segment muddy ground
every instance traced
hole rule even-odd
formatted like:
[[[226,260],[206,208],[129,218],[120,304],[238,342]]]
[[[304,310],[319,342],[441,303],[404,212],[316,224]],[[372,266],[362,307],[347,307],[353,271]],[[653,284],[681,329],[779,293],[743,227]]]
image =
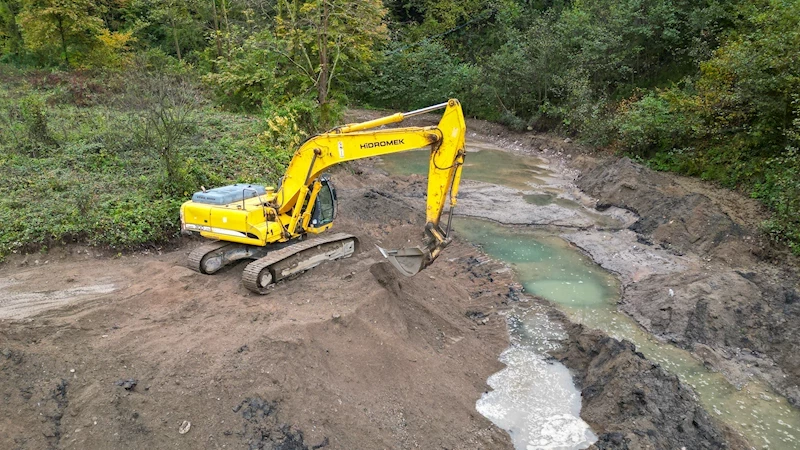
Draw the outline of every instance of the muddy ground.
[[[569,337],[560,349],[553,352],[553,356],[572,370],[577,383],[581,387],[582,399],[581,417],[596,430],[603,430],[594,446],[599,449],[665,449],[688,448],[696,449],[749,448],[749,444],[734,431],[716,422],[697,401],[694,392],[673,374],[644,357],[632,343],[611,338],[598,330],[590,330],[579,324],[572,324],[557,313],[551,313],[554,319],[565,323]]]
[[[340,186],[340,212],[336,228],[356,234],[361,240],[362,250],[356,257],[326,265],[276,286],[268,296],[251,295],[240,283],[242,263],[213,276],[199,275],[182,266],[189,251],[201,241],[188,239],[175,251],[110,257],[76,247],[11,259],[0,268],[0,431],[0,449],[212,448],[293,449],[309,448],[509,448],[508,436],[475,411],[475,402],[487,388],[486,378],[501,368],[496,356],[507,346],[506,322],[493,311],[505,302],[508,289],[488,266],[477,266],[478,252],[463,242],[454,243],[433,267],[413,279],[403,278],[381,258],[374,245],[404,245],[421,237],[422,215],[391,199],[374,193],[370,176],[356,177],[346,169],[335,174]],[[192,424],[187,434],[178,433],[185,420]]]
[[[511,448],[508,436],[475,411],[475,402],[488,387],[485,379],[502,367],[496,358],[509,343],[502,310],[521,296],[508,268],[485,257],[470,244],[456,240],[430,268],[414,278],[401,278],[381,258],[374,245],[394,247],[418,243],[423,222],[417,177],[390,178],[368,160],[334,170],[341,201],[335,230],[353,233],[361,240],[361,253],[347,260],[326,264],[275,287],[268,296],[253,295],[240,285],[241,263],[213,276],[198,275],[183,266],[187,253],[201,241],[184,238],[175,249],[115,256],[92,248],[71,247],[42,254],[11,257],[0,270],[0,448],[249,448],[253,449],[358,448]],[[570,336],[558,358],[573,370],[583,391],[584,417],[600,437],[599,448],[671,448],[676,442],[701,443],[703,448],[744,448],[744,444],[702,410],[688,387],[635,352],[629,345],[567,323]],[[571,162],[582,150],[549,136],[512,134],[495,125],[470,121],[471,136],[499,143],[515,151],[547,157],[571,178],[597,167],[599,180],[605,163],[586,158]],[[614,233],[620,248],[644,237],[645,245],[661,246],[649,267],[672,267],[680,274],[695,263],[676,243],[663,244],[657,227],[647,226],[648,211],[621,201],[584,178],[577,184],[600,200],[600,206],[618,207],[620,221],[627,221],[626,210],[642,216]],[[633,282],[668,275],[662,270],[617,270],[627,287],[623,307],[649,329],[689,346],[700,342],[673,320],[645,321],[662,313],[632,306],[642,304],[646,285]],[[601,262],[609,246],[587,241],[584,248]],[[709,337],[706,346],[727,362],[725,351]],[[694,314],[695,319],[716,327],[716,317]],[[789,369],[788,355],[775,366]],[[361,111],[353,120],[375,113]],[[594,201],[576,191],[580,201]]]
[[[584,169],[575,182],[581,189],[598,199],[597,208],[615,207],[627,209],[641,217],[629,228],[638,236],[638,248],[617,245],[610,247],[599,242],[585,242],[585,247],[601,265],[615,266],[625,283],[621,308],[652,333],[691,351],[709,367],[722,373],[736,386],[741,386],[754,376],[764,378],[796,407],[800,401],[800,355],[796,352],[800,341],[800,282],[797,259],[783,249],[769,242],[759,230],[760,224],[768,215],[758,203],[741,195],[687,178],[653,172],[626,159],[598,159],[583,157],[575,163]],[[683,266],[674,270],[634,275],[629,268],[637,266],[637,254],[663,254],[665,259]],[[619,265],[620,253],[628,252],[629,265]]]

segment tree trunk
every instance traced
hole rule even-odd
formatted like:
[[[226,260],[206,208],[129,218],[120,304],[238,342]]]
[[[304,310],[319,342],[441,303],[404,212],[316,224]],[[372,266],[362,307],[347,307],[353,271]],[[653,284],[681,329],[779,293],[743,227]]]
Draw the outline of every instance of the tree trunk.
[[[218,18],[217,13],[216,4],[216,0],[212,0],[212,4],[213,20],[215,32],[215,41],[217,53],[218,58],[222,56],[222,51],[220,39],[220,31]]]
[[[9,23],[7,26],[10,34],[10,46],[11,54],[16,57],[20,57],[23,47],[23,39],[20,28],[17,22],[17,17],[19,14],[22,6],[17,2],[6,2],[6,6],[8,9],[10,14]]]
[[[232,60],[231,59],[231,54],[230,29],[228,19],[227,10],[225,0],[221,0],[222,11],[225,24],[225,28],[226,32],[225,36],[226,50],[226,56],[228,61]]]
[[[63,18],[60,14],[57,17],[59,33],[62,45],[62,49],[64,56],[65,64],[68,68],[69,62],[67,50],[67,46],[65,33],[63,25]]]
[[[320,71],[319,80],[317,84],[318,92],[318,102],[323,108],[327,101],[329,77],[328,44],[327,40],[328,24],[328,0],[322,0],[323,6],[322,16],[320,22],[318,47],[319,45]]]
[[[173,30],[174,43],[175,45],[177,56],[180,62],[181,61],[182,61],[181,53],[178,38],[178,33],[177,28],[175,24],[174,16],[170,15],[170,19]]]

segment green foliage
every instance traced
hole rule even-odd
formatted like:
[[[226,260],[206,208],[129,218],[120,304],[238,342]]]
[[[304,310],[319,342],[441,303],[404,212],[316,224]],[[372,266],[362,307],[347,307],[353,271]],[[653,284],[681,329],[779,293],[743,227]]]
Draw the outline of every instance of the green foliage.
[[[475,91],[480,72],[476,67],[462,62],[451,56],[441,43],[434,41],[427,41],[409,48],[395,45],[374,67],[375,75],[360,83],[353,91],[352,95],[369,104],[377,106],[385,106],[397,109],[411,109],[427,106],[445,101],[449,98],[470,98]],[[464,106],[473,112],[478,105],[474,102]]]
[[[0,83],[0,145],[0,203],[0,260],[11,252],[30,251],[43,246],[76,241],[121,249],[161,243],[175,236],[178,230],[178,206],[202,185],[210,187],[237,182],[277,183],[291,152],[277,150],[261,140],[267,126],[264,119],[215,111],[205,103],[176,99],[170,89],[188,90],[182,96],[197,95],[197,88],[187,81],[172,81],[172,87],[166,87],[166,99],[151,84],[170,81],[171,76],[123,74],[128,86],[118,91],[107,91],[103,102],[85,106],[49,101],[57,96],[60,85],[45,85],[36,91],[22,80]],[[156,142],[169,142],[175,151],[178,183],[168,183],[163,157],[156,149],[142,144],[142,124],[155,119],[157,128],[169,123],[182,129],[174,139],[159,135],[157,130],[148,138]],[[178,114],[168,110],[190,105],[192,111],[189,122],[159,122],[159,114]],[[48,143],[31,132],[44,129],[57,141]],[[297,121],[305,126],[305,119],[298,112]]]
[[[197,52],[201,51],[207,44],[206,38],[208,29],[208,22],[211,18],[212,12],[208,2],[168,0],[131,0],[127,13],[136,37],[141,41],[147,43],[146,48],[156,48],[180,60],[186,59],[195,60]]]
[[[53,137],[48,125],[45,107],[45,100],[42,95],[30,94],[20,99],[19,104],[19,110],[21,121],[27,134],[27,150],[36,155],[39,149],[49,147],[56,147],[57,143]]]
[[[343,92],[349,80],[370,70],[376,45],[387,39],[387,29],[381,21],[385,12],[380,1],[337,1],[329,0],[309,2],[282,0],[277,3],[274,26],[247,35],[230,51],[229,56],[216,58],[213,63],[217,70],[203,77],[225,104],[251,111],[291,101],[295,98],[307,98],[312,91],[320,107],[320,117],[328,125],[332,124],[333,116],[328,117],[328,110],[337,108],[328,104],[331,98],[336,98]]]
[[[796,253],[800,255],[800,200],[800,150],[796,147],[788,147],[783,155],[767,160],[764,181],[756,185],[752,195],[762,200],[773,212],[773,216],[764,223],[765,230],[776,240],[784,243]]]
[[[17,22],[17,17],[21,9],[21,3],[17,0],[0,0],[0,59],[10,60],[19,58],[22,52],[24,44],[20,28]]]
[[[22,0],[22,9],[17,18],[26,47],[44,60],[55,60],[54,55],[60,55],[66,66],[74,65],[89,67],[118,67],[123,65],[126,59],[125,53],[132,38],[131,33],[109,32],[100,16],[107,10],[103,6],[89,0]]]
[[[632,103],[625,102],[621,103],[618,115],[615,120],[619,136],[619,144],[629,152],[642,157],[651,157],[656,153],[670,151],[686,142],[686,133],[691,130],[686,121],[686,116],[673,109],[669,101],[662,95],[651,93]]]
[[[555,99],[554,89],[567,64],[564,45],[552,31],[551,26],[554,19],[552,15],[544,15],[534,19],[526,32],[513,33],[510,38],[497,52],[490,56],[486,65],[486,83],[493,88],[503,110],[512,114],[528,118],[546,118],[554,116],[552,103]]]
[[[287,101],[289,77],[282,77],[279,72],[279,60],[270,48],[275,45],[272,33],[265,31],[249,36],[240,44],[233,48],[231,59],[221,58],[215,61],[219,71],[206,74],[203,79],[213,90],[219,102],[231,109],[239,109],[252,112],[260,109],[262,105],[276,102]]]
[[[697,79],[621,103],[615,123],[618,131],[618,146],[625,151],[649,158],[652,166],[660,169],[677,171],[715,181],[729,187],[752,192],[753,196],[762,200],[774,212],[766,227],[775,239],[786,243],[800,254],[800,193],[797,189],[800,158],[797,153],[797,119],[800,114],[800,61],[796,56],[800,50],[800,3],[772,0],[756,5],[744,4],[737,10],[744,19],[721,46],[712,52],[709,59],[700,63]]]
[[[191,134],[196,133],[196,110],[202,105],[202,98],[197,90],[187,79],[161,73],[146,73],[142,74],[129,74],[126,78],[129,82],[123,101],[126,108],[132,108],[138,112],[136,119],[132,120],[129,127],[138,147],[154,156],[159,162],[163,170],[164,179],[163,184],[165,188],[174,192],[182,192],[194,183],[188,178],[184,166],[183,145]]]
[[[582,2],[546,1],[542,2],[418,0],[411,2],[388,2],[394,19],[411,24],[395,27],[404,42],[389,47],[377,77],[361,86],[361,96],[374,105],[397,107],[397,93],[411,85],[419,95],[446,90],[441,83],[453,86],[450,90],[470,100],[464,102],[471,114],[513,125],[518,128],[555,129],[577,134],[591,143],[608,145],[614,136],[613,103],[641,89],[678,80],[694,71],[696,58],[708,54],[734,12],[716,0],[689,2],[677,0],[638,0]],[[419,83],[410,78],[426,71],[417,68],[418,63],[425,67],[440,66],[438,73]],[[459,77],[457,68],[470,72],[468,77]]]
[[[258,137],[259,149],[264,153],[264,157],[272,164],[276,171],[280,171],[287,166],[296,149],[306,140],[321,129],[324,122],[321,110],[315,100],[298,98],[274,107],[264,109],[263,131]],[[333,117],[335,121],[341,118],[343,111],[341,107],[327,111],[328,117]],[[329,106],[339,105],[328,103]]]
[[[387,27],[381,22],[385,13],[381,0],[317,0],[311,1],[279,0],[274,30],[276,41],[273,50],[287,60],[292,70],[286,72],[294,75],[294,80],[303,89],[313,88],[317,93],[317,101],[321,106],[326,103],[334,82],[341,72],[355,71],[365,72],[374,58],[375,45],[387,39]]]

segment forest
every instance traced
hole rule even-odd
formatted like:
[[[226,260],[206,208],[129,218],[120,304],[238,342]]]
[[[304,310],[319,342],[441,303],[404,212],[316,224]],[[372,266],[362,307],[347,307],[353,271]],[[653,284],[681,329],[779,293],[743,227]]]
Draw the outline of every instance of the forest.
[[[697,177],[745,193],[759,200],[771,211],[762,228],[772,239],[800,253],[800,0],[384,0],[0,0],[0,223],[0,257],[73,240],[120,249],[160,244],[176,236],[178,206],[198,188],[236,181],[276,182],[294,149],[311,134],[337,123],[346,107],[412,109],[459,97],[468,116],[499,122],[516,131],[550,132],[571,137],[602,151],[627,156],[653,168]]]

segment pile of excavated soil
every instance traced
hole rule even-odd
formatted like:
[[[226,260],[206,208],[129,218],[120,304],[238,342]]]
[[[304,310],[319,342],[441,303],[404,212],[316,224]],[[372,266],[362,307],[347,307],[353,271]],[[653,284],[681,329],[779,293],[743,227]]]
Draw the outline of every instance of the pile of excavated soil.
[[[611,338],[597,330],[590,330],[581,325],[566,323],[568,337],[561,349],[551,352],[554,357],[571,369],[581,390],[583,406],[581,417],[591,425],[598,437],[595,447],[599,449],[665,449],[688,448],[696,449],[749,448],[746,442],[728,428],[720,425],[697,403],[695,393],[674,375],[644,357],[632,343]],[[553,319],[564,322],[564,318],[559,314],[551,314]]]
[[[794,405],[800,404],[800,357],[796,349],[800,346],[800,282],[796,260],[783,249],[775,248],[759,231],[759,222],[769,216],[758,203],[733,192],[674,175],[658,173],[625,159],[596,160],[585,157],[577,164],[584,169],[576,182],[579,187],[598,199],[598,207],[615,206],[635,212],[641,218],[630,228],[640,236],[639,246],[647,252],[664,250],[691,262],[680,270],[626,280],[621,308],[654,334],[692,351],[710,367],[721,372],[735,385],[741,385],[752,375],[762,376]],[[614,265],[614,256],[626,249],[614,249],[607,252],[588,250],[602,266]]]
[[[413,278],[402,277],[381,258],[374,245],[417,244],[421,236],[421,214],[370,189],[372,182],[339,170],[340,215],[335,230],[351,232],[361,239],[361,253],[343,261],[328,263],[277,286],[266,296],[251,294],[239,283],[243,262],[209,277],[183,267],[187,253],[201,241],[188,239],[180,249],[162,254],[134,254],[111,259],[62,250],[43,256],[13,259],[0,268],[0,299],[0,324],[0,449],[213,448],[292,449],[321,448],[511,448],[508,436],[475,411],[475,402],[487,388],[486,379],[501,368],[496,356],[508,345],[505,319],[494,313],[505,304],[508,280],[494,279],[490,270],[475,270],[478,252],[466,244],[455,242],[432,267]]]

